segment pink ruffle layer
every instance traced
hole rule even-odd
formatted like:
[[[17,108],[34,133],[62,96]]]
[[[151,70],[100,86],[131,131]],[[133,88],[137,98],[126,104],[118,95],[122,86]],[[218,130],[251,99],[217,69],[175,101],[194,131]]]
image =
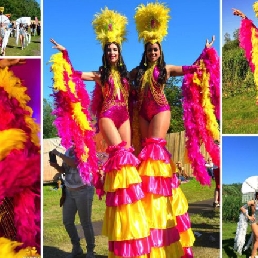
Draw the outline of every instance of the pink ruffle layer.
[[[128,188],[124,189],[117,189],[116,192],[108,192],[106,196],[106,205],[109,206],[119,206],[125,204],[130,204],[135,202],[143,198],[144,196],[143,192],[140,186],[140,184],[136,184],[134,185],[130,185]]]
[[[116,256],[127,257],[135,257],[140,256],[145,254],[150,253],[150,247],[149,238],[144,238],[142,239],[131,240],[121,241],[109,241],[109,251],[114,252],[114,253]]]
[[[133,150],[133,148],[127,149],[125,147],[126,143],[125,142],[121,142],[121,143],[115,146],[109,146],[106,151],[109,155],[109,159],[107,161],[103,166],[103,170],[107,173],[114,170],[119,170],[124,166],[128,165],[136,167],[139,165],[140,161],[132,154]]]
[[[172,227],[174,228],[160,229],[151,229],[150,233],[150,242],[152,247],[159,247],[168,246],[175,242],[179,241],[180,237],[178,230],[176,227]]]
[[[194,256],[192,250],[192,248],[190,247],[183,247],[184,252],[184,256],[180,257],[183,258],[193,258]]]
[[[170,161],[171,155],[165,147],[166,143],[166,141],[162,139],[158,138],[147,138],[144,143],[144,147],[139,155],[139,159],[142,160],[152,159],[153,160],[158,160],[163,161],[168,164]]]
[[[142,188],[143,192],[147,193],[151,193],[160,195],[165,196],[171,196],[172,194],[171,182],[171,178],[158,177],[158,176],[153,177],[145,176],[141,176],[142,182]]]

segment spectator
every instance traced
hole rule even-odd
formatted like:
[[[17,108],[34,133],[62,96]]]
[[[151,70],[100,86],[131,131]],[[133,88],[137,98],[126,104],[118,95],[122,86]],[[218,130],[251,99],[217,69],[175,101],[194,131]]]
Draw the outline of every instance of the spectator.
[[[176,172],[178,179],[180,182],[185,181],[188,179],[188,176],[186,172],[185,171],[184,167],[182,165],[181,161],[178,161],[176,164]]]
[[[64,202],[59,204],[63,206],[63,223],[70,238],[72,245],[72,253],[66,258],[72,258],[83,253],[83,251],[80,244],[80,240],[78,234],[75,224],[75,216],[78,210],[78,213],[83,230],[87,245],[87,251],[86,258],[94,258],[95,239],[94,234],[91,218],[92,210],[92,204],[94,192],[94,187],[91,185],[84,184],[77,168],[75,160],[74,145],[67,150],[65,154],[60,153],[55,149],[51,152],[61,158],[63,162],[62,166],[60,166],[56,163],[49,162],[51,166],[57,169],[58,172],[63,173],[65,172],[64,189],[65,194],[65,198]]]
[[[41,31],[41,27],[40,23],[38,23],[37,28],[37,35],[40,36]]]
[[[214,166],[211,158],[208,158],[208,159],[205,165],[207,169],[207,171],[210,177],[212,177],[212,179],[214,179],[213,166]]]

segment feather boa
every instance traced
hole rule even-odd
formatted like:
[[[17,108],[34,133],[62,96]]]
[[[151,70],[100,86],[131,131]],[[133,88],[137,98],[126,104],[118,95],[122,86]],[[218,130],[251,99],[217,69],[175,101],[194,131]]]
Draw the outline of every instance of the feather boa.
[[[0,190],[0,203],[7,197],[12,198],[14,202],[14,223],[17,233],[16,238],[22,244],[17,244],[1,237],[0,242],[0,257],[19,257],[20,250],[16,256],[12,256],[4,255],[7,250],[12,252],[17,245],[23,248],[31,246],[40,250],[40,158],[40,149],[38,133],[39,133],[39,127],[32,117],[32,109],[26,105],[30,98],[26,93],[27,88],[23,86],[20,80],[6,67],[5,69],[0,69],[0,113],[1,117],[0,132],[1,143],[0,150],[0,185],[4,185]]]
[[[91,118],[88,109],[89,109],[90,101],[87,91],[85,90],[83,82],[73,68],[69,59],[67,50],[62,53],[58,53],[52,56],[50,62],[53,63],[51,68],[53,72],[53,94],[55,105],[53,113],[56,117],[54,123],[57,128],[58,133],[61,139],[61,143],[65,148],[69,148],[73,142],[76,147],[75,151],[78,164],[78,169],[82,178],[85,183],[90,183],[91,179],[91,172],[95,177],[97,169],[96,149],[94,139],[94,132],[90,124]]]
[[[258,91],[258,30],[255,26],[252,21],[246,18],[247,19],[242,19],[240,28],[239,32],[239,36],[240,46],[244,51],[245,52],[245,56],[254,75],[254,81],[257,89]],[[258,105],[258,95],[256,98],[256,102]]]
[[[242,254],[242,250],[245,243],[246,234],[248,225],[248,223],[245,215],[241,212],[239,218],[239,222],[237,224],[236,235],[234,241],[234,250],[240,254],[241,256]]]
[[[210,185],[210,178],[206,170],[204,158],[200,150],[201,144],[204,143],[206,149],[212,158],[215,164],[220,164],[219,147],[214,142],[214,140],[219,140],[219,128],[217,120],[219,116],[219,59],[216,52],[213,48],[205,48],[200,56],[195,63],[200,66],[201,73],[187,74],[184,77],[182,89],[183,95],[184,120],[186,137],[186,145],[188,156],[193,168],[193,173],[201,184],[206,185]]]

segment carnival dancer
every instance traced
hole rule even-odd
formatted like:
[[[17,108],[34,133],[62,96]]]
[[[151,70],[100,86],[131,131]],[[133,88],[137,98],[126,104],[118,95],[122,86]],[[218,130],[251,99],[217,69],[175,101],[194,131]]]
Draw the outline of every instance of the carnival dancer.
[[[109,241],[109,257],[134,257],[147,258],[150,251],[149,236],[150,232],[148,226],[143,206],[141,200],[144,196],[140,186],[141,180],[136,168],[140,161],[132,154],[133,150],[130,146],[130,128],[128,108],[129,83],[127,76],[127,70],[121,54],[121,44],[125,40],[127,19],[126,17],[112,10],[106,8],[100,13],[96,14],[93,23],[97,39],[101,42],[103,49],[102,65],[97,72],[78,72],[74,71],[78,78],[88,81],[95,81],[96,85],[93,94],[91,109],[92,114],[97,116],[99,127],[102,134],[108,145],[107,151],[109,157],[103,168],[105,175],[104,189],[106,193],[106,210],[103,225],[103,234],[107,236]],[[67,56],[67,52],[64,47],[58,44],[52,38],[51,42],[55,45],[54,47],[61,51]]]
[[[248,18],[243,12],[237,9],[233,8],[233,14],[242,18],[240,27],[239,31],[239,35],[240,47],[244,50],[245,54],[245,56],[248,62],[252,72],[254,73],[254,80],[257,90],[258,88],[258,46],[257,48],[258,40],[258,30],[256,26],[254,25],[253,21]],[[258,16],[258,1],[257,1],[253,4],[253,8],[257,18]],[[256,104],[258,104],[258,95],[256,98]]]
[[[170,124],[170,107],[164,93],[165,82],[172,76],[181,76],[187,74],[192,74],[197,73],[200,65],[182,66],[166,65],[161,46],[161,42],[167,34],[167,30],[169,17],[169,8],[162,4],[157,2],[139,6],[136,10],[135,19],[139,39],[144,41],[145,47],[142,59],[139,66],[134,69],[130,72],[130,76],[133,81],[133,95],[132,100],[136,98],[138,103],[140,130],[143,143],[143,148],[139,155],[141,162],[139,169],[139,173],[142,179],[142,187],[145,194],[143,201],[151,233],[151,257],[193,257],[191,246],[193,245],[194,239],[189,217],[187,212],[188,204],[186,199],[178,184],[175,167],[171,159],[171,155],[165,147],[166,144],[165,137]],[[213,40],[212,43],[207,42],[207,47],[212,46]],[[202,169],[206,172],[204,165]]]
[[[0,195],[0,257],[16,257],[20,258],[30,256],[36,257],[41,256],[36,252],[40,252],[40,158],[39,127],[35,122],[32,116],[33,110],[26,104],[31,98],[26,94],[27,89],[23,84],[20,79],[16,77],[9,67],[15,65],[22,65],[26,61],[22,59],[2,59],[0,62],[0,114],[1,118],[0,131],[0,137],[1,141],[0,148],[0,182],[1,186]]]
[[[4,40],[6,33],[6,29],[4,23],[1,22],[0,25],[0,40],[1,54],[2,56],[5,55],[5,51]]]
[[[24,26],[24,24],[20,23],[18,28],[17,29],[17,36],[16,43],[18,46],[18,39],[19,39],[21,46],[22,51],[24,49],[26,44],[25,45],[26,37],[26,30]]]

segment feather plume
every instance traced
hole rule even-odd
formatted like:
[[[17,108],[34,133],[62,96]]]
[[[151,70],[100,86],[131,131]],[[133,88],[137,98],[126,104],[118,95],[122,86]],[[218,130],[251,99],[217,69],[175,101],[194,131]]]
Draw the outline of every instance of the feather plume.
[[[123,44],[121,43],[126,40],[126,35],[127,31],[126,30],[127,18],[124,16],[115,11],[111,10],[110,11],[107,7],[100,13],[95,14],[95,18],[92,23],[95,31],[96,37],[97,40],[101,42],[103,49],[105,45],[105,44],[109,42],[115,42],[119,44],[119,45]]]
[[[143,40],[145,44],[149,42],[153,44],[157,42],[161,42],[167,34],[168,24],[168,22],[170,18],[169,13],[170,9],[163,4],[161,3],[155,2],[157,3],[148,3],[146,6],[142,4],[137,7],[136,10],[135,18],[136,28],[138,32],[138,37],[139,41]]]

